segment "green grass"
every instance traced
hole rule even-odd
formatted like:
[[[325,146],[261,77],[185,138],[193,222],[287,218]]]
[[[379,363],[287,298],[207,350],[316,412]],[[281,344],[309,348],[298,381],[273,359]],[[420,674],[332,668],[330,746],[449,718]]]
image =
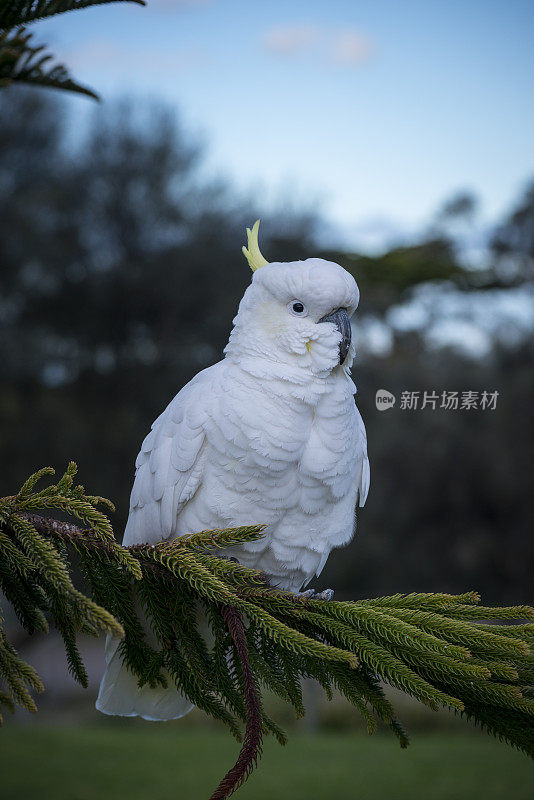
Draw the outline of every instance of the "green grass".
[[[460,733],[419,733],[408,750],[402,751],[394,741],[381,735],[370,737],[360,734],[320,734],[306,736],[293,730],[288,747],[283,748],[267,740],[263,762],[249,782],[236,796],[241,800],[334,800],[517,800],[530,800],[534,795],[534,767],[528,758],[478,732]],[[180,731],[179,725],[157,726],[106,725],[78,728],[9,727],[9,722],[0,734],[0,795],[3,800],[38,798],[42,800],[171,800],[206,800],[237,754],[237,745],[223,732]]]

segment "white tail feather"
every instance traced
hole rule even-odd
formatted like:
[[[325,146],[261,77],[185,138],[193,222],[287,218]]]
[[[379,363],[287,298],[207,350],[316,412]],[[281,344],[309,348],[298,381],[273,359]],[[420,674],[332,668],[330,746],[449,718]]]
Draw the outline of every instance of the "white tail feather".
[[[168,683],[168,688],[151,688],[148,684],[139,689],[137,677],[123,664],[118,650],[120,639],[108,635],[106,642],[106,669],[102,679],[96,704],[96,709],[105,714],[123,716],[138,716],[151,721],[165,721],[182,717],[193,709],[193,704],[175,688],[171,677],[165,672]]]

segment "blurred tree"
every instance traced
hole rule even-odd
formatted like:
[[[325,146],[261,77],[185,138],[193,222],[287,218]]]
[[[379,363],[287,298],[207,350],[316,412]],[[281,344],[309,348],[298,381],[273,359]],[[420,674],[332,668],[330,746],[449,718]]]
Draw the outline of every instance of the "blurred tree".
[[[528,184],[524,193],[516,207],[505,221],[496,230],[491,242],[491,247],[496,260],[495,270],[499,278],[506,284],[521,284],[534,279],[534,180]]]
[[[434,238],[444,238],[455,244],[455,249],[460,250],[473,235],[478,203],[476,196],[467,190],[463,190],[455,193],[442,204],[431,223],[430,232]]]
[[[377,257],[346,253],[338,251],[327,251],[320,255],[339,263],[357,279],[362,297],[361,313],[370,313],[382,316],[393,304],[397,303],[415,287],[429,281],[458,280],[465,277],[466,271],[457,261],[452,242],[443,237],[426,240],[413,246],[395,248]]]
[[[463,191],[456,194],[444,203],[439,211],[437,216],[438,220],[447,222],[453,220],[465,220],[470,221],[474,217],[477,206],[477,199],[470,191]]]

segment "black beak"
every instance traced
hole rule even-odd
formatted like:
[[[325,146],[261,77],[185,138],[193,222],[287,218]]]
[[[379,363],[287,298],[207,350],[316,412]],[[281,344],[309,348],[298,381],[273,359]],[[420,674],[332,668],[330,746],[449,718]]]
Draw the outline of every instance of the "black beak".
[[[351,330],[350,319],[346,309],[344,308],[340,308],[335,311],[325,316],[319,320],[320,323],[327,322],[333,323],[341,335],[341,341],[339,347],[339,352],[340,364],[343,364],[348,352],[351,342]]]

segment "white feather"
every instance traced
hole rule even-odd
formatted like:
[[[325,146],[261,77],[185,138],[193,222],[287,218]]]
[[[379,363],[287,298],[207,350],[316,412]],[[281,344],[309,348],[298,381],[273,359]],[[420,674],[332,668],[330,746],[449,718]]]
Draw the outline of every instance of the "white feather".
[[[240,306],[224,360],[202,372],[181,390],[153,425],[138,455],[124,544],[152,543],[206,529],[257,523],[267,524],[265,539],[227,550],[244,564],[264,570],[274,584],[296,591],[322,570],[332,548],[346,544],[354,534],[354,507],[364,504],[369,486],[369,465],[364,424],[354,402],[355,389],[346,366],[339,366],[339,334],[333,324],[316,324],[322,316],[339,307],[355,310],[358,294],[354,279],[337,265],[314,259],[292,264],[271,264],[257,270]],[[138,688],[137,681],[121,662],[117,639],[109,639],[106,650],[107,667],[96,706],[105,713],[142,716],[148,719],[168,719],[184,715],[192,706],[171,684],[167,689]],[[287,312],[287,303],[297,297],[309,308],[309,319],[298,321]]]

